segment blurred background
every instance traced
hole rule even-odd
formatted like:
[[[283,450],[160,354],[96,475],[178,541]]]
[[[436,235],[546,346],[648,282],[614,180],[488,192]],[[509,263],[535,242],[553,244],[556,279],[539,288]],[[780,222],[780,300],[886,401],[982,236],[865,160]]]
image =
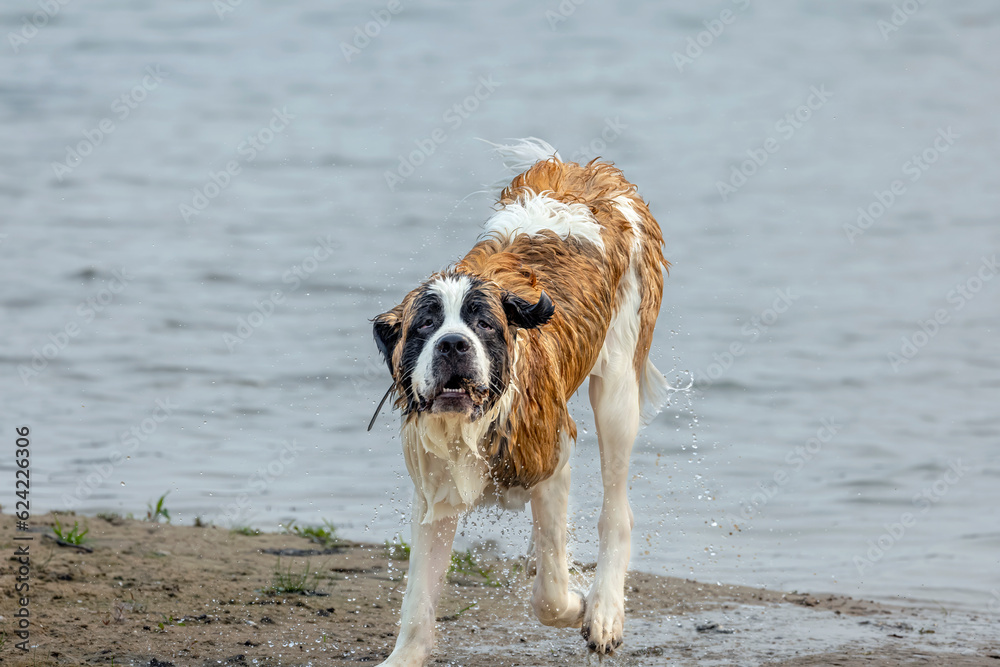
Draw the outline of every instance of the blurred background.
[[[678,388],[668,409],[640,433],[633,462],[634,568],[716,582],[897,599],[904,597],[983,609],[1000,607],[1000,324],[998,142],[1000,8],[994,2],[703,2],[337,3],[264,0],[134,1],[16,0],[1,8],[0,274],[2,281],[0,428],[12,446],[15,426],[28,425],[34,434],[32,508],[142,514],[163,493],[175,521],[265,528],[332,521],[347,538],[376,541],[407,535],[410,485],[399,449],[397,416],[384,412],[370,434],[364,428],[390,380],[371,339],[369,319],[393,306],[420,280],[465,254],[491,210],[503,166],[478,139],[542,136],[571,160],[610,159],[636,184],[662,226],[671,267],[652,355]],[[573,460],[572,550],[578,560],[594,560],[599,495],[596,441],[585,393],[572,404],[582,431]],[[530,517],[485,509],[462,524],[459,546],[492,540],[501,552],[522,553]],[[13,481],[11,455],[0,466]]]

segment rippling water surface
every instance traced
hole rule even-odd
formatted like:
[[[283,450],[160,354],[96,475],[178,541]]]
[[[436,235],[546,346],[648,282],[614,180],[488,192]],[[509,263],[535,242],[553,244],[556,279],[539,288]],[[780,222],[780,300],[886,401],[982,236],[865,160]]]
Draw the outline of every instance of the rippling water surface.
[[[348,537],[381,540],[406,531],[409,491],[393,418],[384,414],[371,434],[364,427],[389,381],[371,342],[369,322],[424,277],[465,253],[488,213],[501,167],[474,138],[543,136],[570,158],[612,158],[647,198],[664,231],[671,270],[652,355],[679,385],[699,381],[641,433],[634,459],[634,567],[705,580],[891,598],[897,595],[993,608],[1000,604],[1000,341],[998,137],[1000,10],[993,2],[929,3],[893,24],[891,3],[585,3],[563,17],[557,3],[473,4],[407,3],[393,16],[381,4],[245,1],[220,16],[210,1],[110,2],[68,2],[35,33],[24,27],[39,5],[21,0],[0,8],[4,52],[0,61],[2,341],[2,432],[27,423],[34,433],[33,508],[136,512],[164,492],[175,519],[257,524],[335,522]],[[594,559],[599,491],[596,441],[584,395],[573,402],[582,433],[574,458],[573,537],[577,558]],[[495,539],[508,551],[524,549],[528,516],[482,512],[467,520],[461,541]],[[356,50],[372,13],[390,20]]]

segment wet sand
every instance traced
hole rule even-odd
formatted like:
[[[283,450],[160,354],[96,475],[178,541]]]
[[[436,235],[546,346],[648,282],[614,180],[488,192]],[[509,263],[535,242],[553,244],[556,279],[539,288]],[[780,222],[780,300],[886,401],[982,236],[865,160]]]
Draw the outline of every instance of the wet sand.
[[[61,516],[62,525],[76,521],[89,527],[88,552],[47,539],[52,515],[32,518],[33,531],[16,533],[13,516],[0,515],[0,541],[5,553],[0,604],[3,665],[369,665],[387,657],[394,641],[400,601],[405,584],[406,561],[392,559],[383,545],[345,543],[329,548],[292,534],[241,535],[219,527],[174,526],[129,519]],[[626,641],[615,657],[604,661],[604,665],[1000,665],[1000,620],[996,616],[914,606],[892,606],[840,596],[782,592],[672,578],[634,572],[628,577]],[[439,640],[432,664],[479,666],[586,664],[588,655],[578,631],[546,629],[533,619],[528,602],[531,581],[523,562],[480,555],[462,571],[451,573],[439,609]],[[17,650],[15,579],[18,568],[15,537],[30,535],[30,652]],[[307,573],[306,593],[274,592],[278,567],[294,580]],[[592,565],[576,564],[573,583],[583,588],[592,576]]]

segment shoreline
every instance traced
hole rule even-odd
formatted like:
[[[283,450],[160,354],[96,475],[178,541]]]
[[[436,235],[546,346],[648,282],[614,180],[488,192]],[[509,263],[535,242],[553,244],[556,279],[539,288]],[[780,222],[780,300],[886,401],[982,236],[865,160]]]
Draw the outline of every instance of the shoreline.
[[[385,658],[394,644],[407,562],[391,558],[386,546],[351,542],[319,544],[298,533],[242,534],[218,527],[178,526],[111,516],[58,515],[64,528],[76,521],[89,528],[84,550],[49,539],[54,514],[34,516],[31,531],[15,533],[14,516],[0,514],[0,541],[5,552],[0,627],[4,639],[0,655],[3,664],[30,665],[373,665]],[[828,594],[789,593],[630,572],[627,581],[626,639],[610,665],[744,665],[846,665],[899,664],[1000,665],[1000,627],[995,615],[930,607],[919,603],[893,605]],[[465,555],[458,557],[438,608],[438,643],[431,662],[471,666],[580,664],[588,654],[577,630],[545,628],[534,619],[529,604],[531,580],[520,560]],[[13,586],[20,566],[14,551],[25,543],[29,549],[29,653],[16,649],[19,600]],[[586,587],[593,571],[579,563],[572,574],[574,586]]]

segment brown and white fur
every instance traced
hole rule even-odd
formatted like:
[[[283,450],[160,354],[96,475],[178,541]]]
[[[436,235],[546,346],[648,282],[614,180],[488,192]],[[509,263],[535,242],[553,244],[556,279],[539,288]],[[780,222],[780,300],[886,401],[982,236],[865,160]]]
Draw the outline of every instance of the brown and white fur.
[[[383,665],[423,665],[433,648],[435,614],[459,517],[486,502],[517,508],[530,499],[537,570],[530,603],[543,625],[580,628],[590,650],[609,655],[623,642],[624,580],[629,560],[633,516],[626,496],[630,454],[640,423],[654,416],[667,398],[668,383],[647,358],[662,297],[664,260],[661,230],[635,189],[613,165],[595,160],[586,165],[564,162],[546,142],[530,139],[497,149],[528,167],[505,188],[480,240],[462,260],[413,289],[398,306],[374,319],[375,338],[393,376],[396,405],[402,412],[402,442],[407,467],[415,485],[409,577],[396,646]],[[604,497],[598,525],[599,551],[595,579],[588,594],[570,590],[566,546],[570,451],[578,433],[566,403],[589,376],[589,395],[597,426]]]

